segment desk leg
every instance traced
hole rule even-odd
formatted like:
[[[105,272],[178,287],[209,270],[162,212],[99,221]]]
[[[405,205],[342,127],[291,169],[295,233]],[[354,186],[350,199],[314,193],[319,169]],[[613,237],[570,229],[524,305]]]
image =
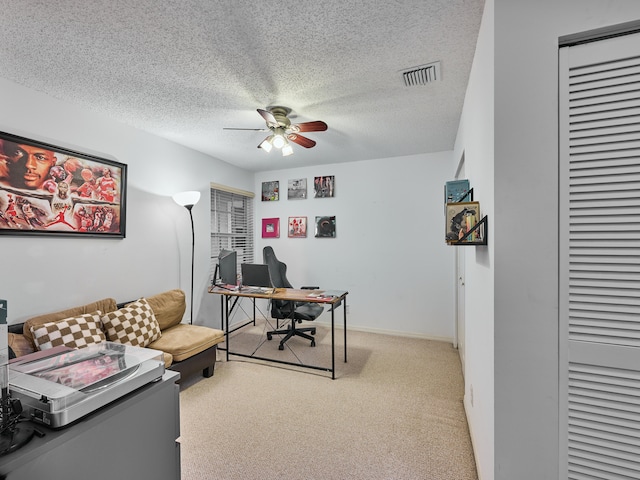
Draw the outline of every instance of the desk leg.
[[[343,309],[344,325],[344,361],[346,364],[347,360],[347,309],[346,298],[345,296]]]
[[[225,306],[225,313],[224,317],[226,337],[226,360],[228,363],[229,359],[230,344],[229,323],[229,304],[228,299],[224,302]]]
[[[332,375],[332,379],[335,379],[335,354],[334,323],[335,309],[331,308],[331,336],[332,358],[332,370],[331,368]]]

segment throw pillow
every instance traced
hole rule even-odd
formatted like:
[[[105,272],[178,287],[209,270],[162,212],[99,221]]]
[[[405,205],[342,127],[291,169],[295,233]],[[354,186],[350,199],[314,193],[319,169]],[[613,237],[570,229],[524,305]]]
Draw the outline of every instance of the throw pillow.
[[[102,322],[107,338],[111,341],[130,345],[134,346],[145,347],[161,337],[161,332],[158,322],[150,305],[144,298],[131,303],[120,309],[109,313],[102,317]]]
[[[92,344],[100,343],[106,341],[105,335],[101,329],[100,317],[103,313],[97,310],[96,312],[82,315],[78,317],[72,317],[58,321],[45,323],[36,327],[30,327],[37,349],[44,350],[63,345],[72,348],[82,348]]]

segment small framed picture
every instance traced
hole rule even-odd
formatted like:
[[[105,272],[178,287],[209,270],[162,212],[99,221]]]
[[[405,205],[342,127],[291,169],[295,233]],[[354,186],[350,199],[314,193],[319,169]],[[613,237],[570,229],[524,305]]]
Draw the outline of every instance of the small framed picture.
[[[316,216],[315,237],[320,238],[335,238],[336,234],[336,216]]]
[[[325,198],[334,197],[335,191],[335,176],[321,176],[314,178],[314,186],[315,198]]]
[[[452,243],[460,241],[465,242],[477,242],[483,240],[482,235],[483,232],[479,229],[473,231],[470,235],[465,238],[466,233],[471,231],[480,220],[480,207],[479,202],[460,202],[456,203],[447,203],[446,208],[446,221],[445,238],[448,243]]]
[[[307,178],[302,178],[300,179],[292,179],[288,180],[288,200],[297,199],[307,199]]]
[[[262,221],[262,238],[279,238],[279,218],[263,218]]]
[[[262,182],[262,201],[275,201],[279,200],[279,181],[271,181],[267,182]]]
[[[302,217],[289,217],[288,222],[288,237],[293,238],[305,238],[307,235],[307,217],[306,216]]]

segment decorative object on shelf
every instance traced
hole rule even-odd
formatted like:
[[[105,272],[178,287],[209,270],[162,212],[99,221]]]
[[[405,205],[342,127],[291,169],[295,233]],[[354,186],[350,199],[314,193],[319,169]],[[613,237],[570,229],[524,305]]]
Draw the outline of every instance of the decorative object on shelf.
[[[293,238],[305,238],[307,235],[307,216],[301,217],[288,217],[288,237]]]
[[[270,181],[266,182],[262,182],[262,201],[275,201],[279,200],[279,181]]]
[[[0,132],[0,158],[4,159],[0,167],[0,234],[73,236],[82,237],[125,238],[126,188],[127,168],[124,164],[26,138]]]
[[[190,324],[193,324],[193,301],[194,279],[194,262],[195,242],[194,221],[193,223],[192,209],[195,204],[197,204],[200,198],[200,192],[196,191],[186,191],[173,195],[173,199],[177,204],[186,208],[189,213],[191,224],[192,243],[191,256],[191,273],[190,306],[191,309],[190,314]]]
[[[262,221],[262,238],[279,238],[279,218],[263,218]]]
[[[480,220],[480,206],[479,202],[460,202],[456,203],[447,203],[446,208],[446,227],[445,237],[448,243],[463,241],[464,237],[468,241],[473,242],[478,241],[478,234],[475,229],[467,238],[466,236]]]
[[[316,216],[315,220],[316,224],[315,229],[315,237],[320,238],[335,238],[336,234],[336,216]]]
[[[460,180],[447,181],[445,184],[445,203],[454,203],[468,201],[473,201],[472,194],[470,196],[470,184],[468,179],[464,179]]]
[[[314,186],[315,198],[325,198],[334,197],[335,191],[335,176],[321,176],[314,178]]]
[[[297,199],[307,199],[307,178],[302,178],[300,179],[292,179],[288,180],[288,200]]]

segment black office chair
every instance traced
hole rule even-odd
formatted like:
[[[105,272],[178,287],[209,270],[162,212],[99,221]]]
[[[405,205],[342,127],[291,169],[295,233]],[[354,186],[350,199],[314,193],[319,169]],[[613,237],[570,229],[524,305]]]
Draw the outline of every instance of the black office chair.
[[[284,345],[288,340],[294,336],[299,336],[311,341],[311,346],[315,347],[315,339],[311,336],[316,334],[316,328],[312,327],[296,328],[296,322],[300,323],[302,320],[313,321],[324,311],[323,305],[312,303],[304,303],[271,299],[271,316],[278,320],[285,319],[291,321],[287,329],[280,330],[278,329],[267,332],[267,339],[272,341],[272,336],[278,334],[282,334],[286,335],[280,340],[279,350],[284,350]],[[272,284],[276,288],[293,288],[286,276],[286,264],[278,260],[271,246],[266,246],[263,250],[263,262],[268,265]],[[304,289],[315,289],[319,287],[301,287]]]

